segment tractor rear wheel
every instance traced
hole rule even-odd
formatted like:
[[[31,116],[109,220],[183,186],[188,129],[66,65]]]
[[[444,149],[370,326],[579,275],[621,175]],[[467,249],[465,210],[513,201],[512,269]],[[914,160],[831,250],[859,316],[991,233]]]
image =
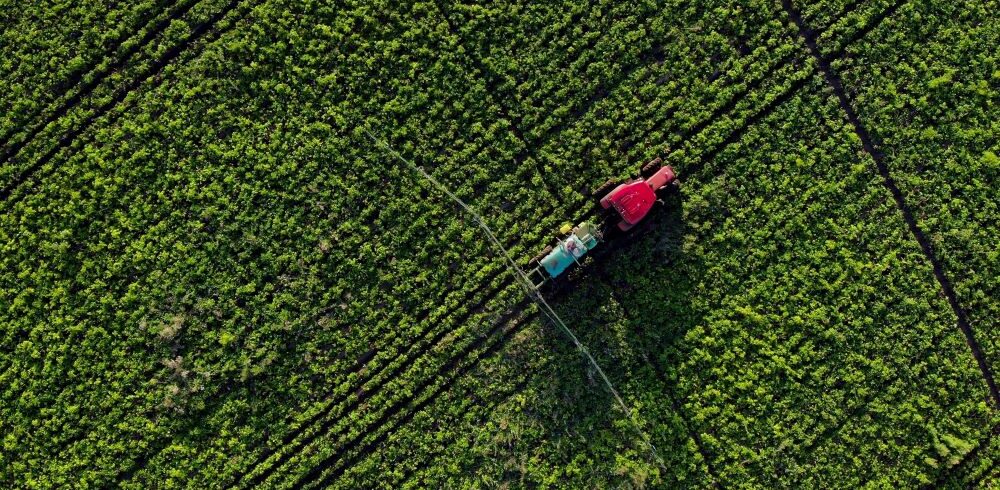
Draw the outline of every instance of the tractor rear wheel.
[[[606,195],[615,187],[616,183],[615,179],[608,179],[605,183],[594,189],[591,194],[594,199],[599,202]]]
[[[529,264],[535,264],[540,263],[541,260],[550,253],[552,252],[553,248],[551,245],[547,245],[539,254],[532,258]]]
[[[662,166],[662,160],[659,156],[647,163],[641,167],[640,172],[641,177],[648,178],[655,174]]]

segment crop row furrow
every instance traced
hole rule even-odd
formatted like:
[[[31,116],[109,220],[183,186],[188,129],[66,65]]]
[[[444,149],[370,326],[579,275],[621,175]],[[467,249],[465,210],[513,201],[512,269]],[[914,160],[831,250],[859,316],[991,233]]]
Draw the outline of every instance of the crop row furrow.
[[[430,380],[426,381],[418,389],[414,397],[403,400],[391,407],[376,423],[373,430],[360,431],[355,437],[348,441],[336,452],[326,457],[295,482],[293,487],[310,487],[321,488],[326,487],[364,456],[371,453],[391,434],[437,398],[441,393],[450,389],[457,379],[466,374],[483,360],[496,354],[519,329],[537,315],[533,314],[523,316],[522,310],[530,304],[527,299],[515,305],[497,321],[497,325],[487,335],[478,338],[455,357],[439,372],[438,376],[449,375],[442,383],[428,391]],[[384,425],[403,409],[407,409],[403,416],[388,426]],[[363,440],[374,435],[374,439],[359,447]],[[495,338],[484,350],[483,345]]]
[[[47,150],[39,150],[36,160],[18,171],[0,190],[0,201],[9,206],[32,191],[28,190],[17,193],[31,182],[43,179],[45,175],[38,175],[57,154],[66,151],[71,151],[73,145],[79,142],[81,136],[99,120],[103,118],[125,101],[132,92],[138,89],[145,83],[156,78],[166,67],[176,60],[193,44],[203,41],[208,43],[236,25],[251,10],[235,13],[230,24],[219,29],[214,29],[218,23],[229,16],[240,4],[240,0],[231,0],[221,10],[210,16],[208,20],[191,29],[190,35],[166,51],[138,76],[123,86],[115,90],[108,96],[108,100],[101,104],[90,114],[77,116],[82,120],[60,136],[51,138],[56,140],[55,144]]]
[[[461,327],[438,345],[435,355],[426,357],[408,369],[406,374],[389,379],[387,383],[371,394],[361,393],[365,398],[358,405],[363,406],[365,410],[352,410],[350,416],[327,420],[321,424],[313,426],[306,436],[310,439],[289,457],[283,455],[279,465],[268,466],[264,477],[251,473],[253,479],[244,483],[248,486],[283,480],[296,470],[309,470],[321,459],[338,450],[340,444],[330,443],[354,436],[355,432],[365,433],[375,430],[388,420],[386,411],[392,406],[398,407],[423,392],[442,375],[448,373],[456,363],[472,355],[477,347],[501,326],[493,317],[510,314],[508,306],[520,295],[520,291],[509,287],[494,303],[499,301],[502,306],[493,312],[484,312],[466,322],[475,324]],[[474,333],[480,322],[490,323],[489,332]],[[410,386],[416,382],[416,389]],[[452,355],[458,349],[458,354]]]
[[[36,138],[42,130],[65,116],[68,111],[107,79],[111,74],[120,70],[129,62],[133,62],[132,58],[160,36],[170,23],[181,19],[199,0],[181,1],[181,5],[163,3],[164,11],[155,16],[135,35],[139,40],[130,39],[116,44],[128,48],[118,50],[111,56],[95,64],[83,74],[70,74],[68,91],[51,102],[31,118],[31,122],[20,128],[19,132],[0,137],[0,166],[8,161],[30,142]]]
[[[488,99],[493,101],[503,119],[509,122],[510,129],[515,137],[520,141],[525,149],[531,146],[519,126],[520,122],[514,119],[506,108],[504,101],[508,98],[503,94],[497,95],[500,85],[497,75],[491,70],[476,56],[472,54],[470,58],[473,66],[481,75],[484,79]],[[558,202],[562,202],[562,196],[558,189],[553,188],[542,167],[538,162],[534,162],[534,167],[539,176],[542,183],[550,197]],[[460,47],[465,44],[460,31],[456,29],[452,22],[449,12],[442,4],[442,0],[435,0],[435,5],[447,24],[450,32],[457,39]],[[515,157],[513,163],[516,168],[522,168],[525,155],[522,151]]]
[[[802,13],[805,20],[817,31],[823,31],[828,29],[839,20],[844,18],[849,14],[854,11],[867,0],[835,0],[833,1],[820,2],[802,6]],[[839,9],[837,14],[831,14],[832,10],[830,7],[837,7],[839,3]]]
[[[458,411],[463,415],[468,415],[468,411],[475,407],[481,407],[481,411],[477,414],[469,425],[473,427],[480,426],[489,418],[497,407],[525,389],[534,379],[535,373],[531,371],[525,371],[522,380],[516,384],[513,388],[493,397],[484,403],[476,399],[476,392],[469,388],[459,397],[461,405]],[[403,488],[423,471],[427,470],[443,453],[443,449],[430,453],[421,455],[422,459],[414,464],[411,459],[401,462],[407,465],[403,472],[391,483],[398,488]],[[458,417],[459,421],[465,417]]]
[[[94,67],[130,46],[138,38],[137,34],[163,15],[176,0],[139,0],[134,2],[114,4],[103,4],[94,2],[37,5],[5,6],[2,22],[4,28],[0,36],[0,59],[5,60],[0,69],[0,149],[4,149],[16,135],[33,123],[35,118],[51,102],[79,84]]]
[[[885,157],[867,129],[860,120],[844,89],[840,76],[823,56],[817,44],[816,38],[811,34],[791,0],[782,0],[782,5],[792,20],[800,30],[800,34],[812,55],[816,58],[824,78],[831,88],[865,150],[873,159],[884,186],[888,189],[910,232],[919,245],[926,259],[932,267],[934,276],[939,284],[958,320],[958,325],[964,336],[987,384],[994,403],[1000,409],[1000,393],[989,365],[975,336],[966,311],[959,302],[953,286],[934,250],[930,241],[918,224],[913,212],[885,162]],[[899,0],[896,5],[901,4],[903,0]]]
[[[406,339],[412,346],[407,351],[377,369],[369,376],[361,377],[355,387],[345,393],[343,398],[328,400],[321,411],[304,421],[299,427],[282,438],[282,444],[261,454],[243,475],[237,475],[236,480],[251,487],[260,484],[289,459],[294,456],[297,448],[312,444],[314,440],[370,398],[379,394],[385,386],[411,368],[434,348],[440,345],[445,338],[461,330],[463,325],[477,313],[474,308],[461,312],[455,311],[456,315],[450,312],[441,318],[428,318],[428,324],[434,326],[429,328],[424,335],[416,339]],[[486,288],[482,296],[476,298],[478,304],[486,304],[500,293],[500,288]],[[449,329],[454,322],[455,330]],[[394,348],[386,351],[393,352]]]

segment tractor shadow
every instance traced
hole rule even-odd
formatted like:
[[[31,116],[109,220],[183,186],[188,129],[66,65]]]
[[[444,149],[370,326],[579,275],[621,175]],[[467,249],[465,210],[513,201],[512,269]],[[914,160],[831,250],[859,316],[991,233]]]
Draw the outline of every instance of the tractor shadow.
[[[666,485],[672,488],[686,485],[679,481],[686,478],[689,485],[705,484],[705,464],[693,462],[701,457],[687,450],[698,436],[692,433],[681,408],[683,401],[677,389],[676,365],[685,355],[685,335],[703,319],[692,305],[692,294],[705,274],[699,257],[685,254],[685,240],[693,239],[683,220],[683,191],[665,197],[666,202],[647,218],[648,227],[638,233],[614,238],[605,254],[588,259],[584,267],[572,271],[568,283],[551,296],[550,305],[584,343],[630,408],[640,405],[638,416],[669,470],[659,481],[648,479],[655,466],[649,452],[605,386],[598,373],[561,332],[547,324],[541,343],[554,359],[549,370],[543,374],[552,412],[547,441],[561,448],[567,461],[584,456],[594,464],[610,464],[606,471],[621,475],[627,486]],[[624,466],[615,457],[623,455],[633,462]]]

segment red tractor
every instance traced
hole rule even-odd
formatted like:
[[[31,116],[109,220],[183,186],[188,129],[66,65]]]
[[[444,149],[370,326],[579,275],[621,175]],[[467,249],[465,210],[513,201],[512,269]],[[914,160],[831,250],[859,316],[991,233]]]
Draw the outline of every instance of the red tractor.
[[[581,263],[583,256],[593,249],[607,237],[608,227],[612,222],[617,222],[616,228],[624,232],[629,231],[642,220],[659,200],[656,193],[669,186],[678,187],[679,183],[671,166],[663,166],[659,157],[642,166],[638,178],[616,186],[615,180],[609,180],[593,192],[594,197],[598,199],[602,209],[602,215],[598,221],[585,221],[574,227],[566,224],[560,231],[560,236],[568,236],[564,239],[560,238],[555,246],[549,245],[530,261],[528,275],[536,289],[561,275],[572,265]]]
[[[663,166],[661,158],[656,158],[642,167],[639,178],[631,179],[615,187],[616,181],[610,180],[593,192],[604,211],[614,209],[621,218],[616,226],[622,231],[628,231],[643,219],[657,201],[657,192],[670,185],[678,188],[679,182],[671,166]]]

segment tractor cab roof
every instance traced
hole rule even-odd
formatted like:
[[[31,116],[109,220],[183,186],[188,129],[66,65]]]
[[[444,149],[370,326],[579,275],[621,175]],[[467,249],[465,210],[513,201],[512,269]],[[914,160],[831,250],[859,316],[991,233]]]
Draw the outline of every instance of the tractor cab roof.
[[[621,186],[619,190],[612,195],[609,200],[625,221],[630,224],[635,224],[642,220],[642,219],[652,207],[656,200],[656,194],[645,181],[640,180]]]

